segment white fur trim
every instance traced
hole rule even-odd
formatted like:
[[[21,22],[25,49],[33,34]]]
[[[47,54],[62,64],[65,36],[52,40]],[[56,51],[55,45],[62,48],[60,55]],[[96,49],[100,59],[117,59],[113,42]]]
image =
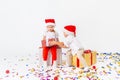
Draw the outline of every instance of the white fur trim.
[[[46,23],[46,26],[51,25],[56,26],[55,23]]]
[[[71,32],[65,29],[64,28],[64,32],[69,35],[74,35],[74,32]]]

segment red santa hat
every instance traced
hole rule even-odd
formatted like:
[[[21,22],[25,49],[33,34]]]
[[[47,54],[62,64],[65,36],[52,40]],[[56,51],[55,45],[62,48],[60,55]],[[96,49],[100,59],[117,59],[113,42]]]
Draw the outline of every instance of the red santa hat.
[[[53,19],[45,19],[46,26],[50,25],[55,26],[55,20]]]
[[[76,26],[72,25],[68,25],[64,27],[64,32],[69,35],[73,35],[76,36]]]

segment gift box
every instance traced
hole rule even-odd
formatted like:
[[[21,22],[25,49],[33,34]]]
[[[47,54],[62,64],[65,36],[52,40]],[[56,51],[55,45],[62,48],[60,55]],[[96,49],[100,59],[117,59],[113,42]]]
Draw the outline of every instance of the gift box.
[[[83,56],[85,58],[86,62],[88,65],[89,66],[90,66],[96,63],[96,58],[97,52],[96,51],[86,50],[85,49]]]
[[[72,65],[77,67],[82,68],[83,66],[79,59],[78,59],[77,55],[74,55],[73,58]]]
[[[47,41],[46,43],[47,40],[43,40],[41,41],[42,47],[47,47],[56,46],[57,48],[61,48],[59,46],[55,45],[51,45],[50,46],[49,41],[55,41],[55,39],[51,38],[53,39],[48,39],[48,43]]]
[[[55,39],[49,39],[47,43],[47,40],[42,40],[41,43],[42,43],[42,47],[50,47],[49,42],[49,41],[53,41]]]
[[[96,63],[96,56],[97,52],[89,50],[85,50],[83,54],[83,56],[88,66],[90,66]],[[73,66],[75,66],[81,68],[83,67],[82,63],[80,61],[77,56],[78,55],[74,55],[73,58],[73,63],[72,61]]]

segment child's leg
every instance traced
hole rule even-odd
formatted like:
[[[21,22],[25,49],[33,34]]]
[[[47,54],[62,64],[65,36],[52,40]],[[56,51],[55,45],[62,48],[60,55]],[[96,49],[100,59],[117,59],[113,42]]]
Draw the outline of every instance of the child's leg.
[[[85,67],[87,67],[88,66],[85,60],[82,55],[84,51],[84,49],[79,49],[77,53],[77,56],[80,61],[83,65]]]
[[[44,68],[47,68],[47,60],[49,48],[48,47],[44,47],[43,50],[43,60]]]
[[[66,65],[68,66],[72,66],[72,58],[73,58],[71,50],[68,50],[66,54],[67,59],[66,60]]]
[[[46,61],[47,61],[48,54],[49,48],[50,47],[44,47],[43,50],[43,60]]]
[[[56,61],[57,57],[57,47],[56,46],[52,46],[51,48],[52,60],[53,66],[56,67],[57,65],[57,61],[56,63],[57,59]]]

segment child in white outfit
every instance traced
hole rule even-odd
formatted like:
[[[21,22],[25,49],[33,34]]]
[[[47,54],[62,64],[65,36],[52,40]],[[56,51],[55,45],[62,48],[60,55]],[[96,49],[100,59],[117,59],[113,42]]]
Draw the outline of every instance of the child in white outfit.
[[[55,44],[61,47],[65,48],[69,48],[69,49],[66,54],[67,56],[67,65],[70,66],[72,65],[72,59],[73,55],[77,55],[78,59],[80,60],[84,67],[87,67],[87,64],[85,60],[82,55],[84,51],[84,48],[83,47],[76,37],[76,26],[72,25],[68,25],[64,27],[64,32],[65,40],[64,44],[63,42],[52,41],[49,43],[54,44]]]

